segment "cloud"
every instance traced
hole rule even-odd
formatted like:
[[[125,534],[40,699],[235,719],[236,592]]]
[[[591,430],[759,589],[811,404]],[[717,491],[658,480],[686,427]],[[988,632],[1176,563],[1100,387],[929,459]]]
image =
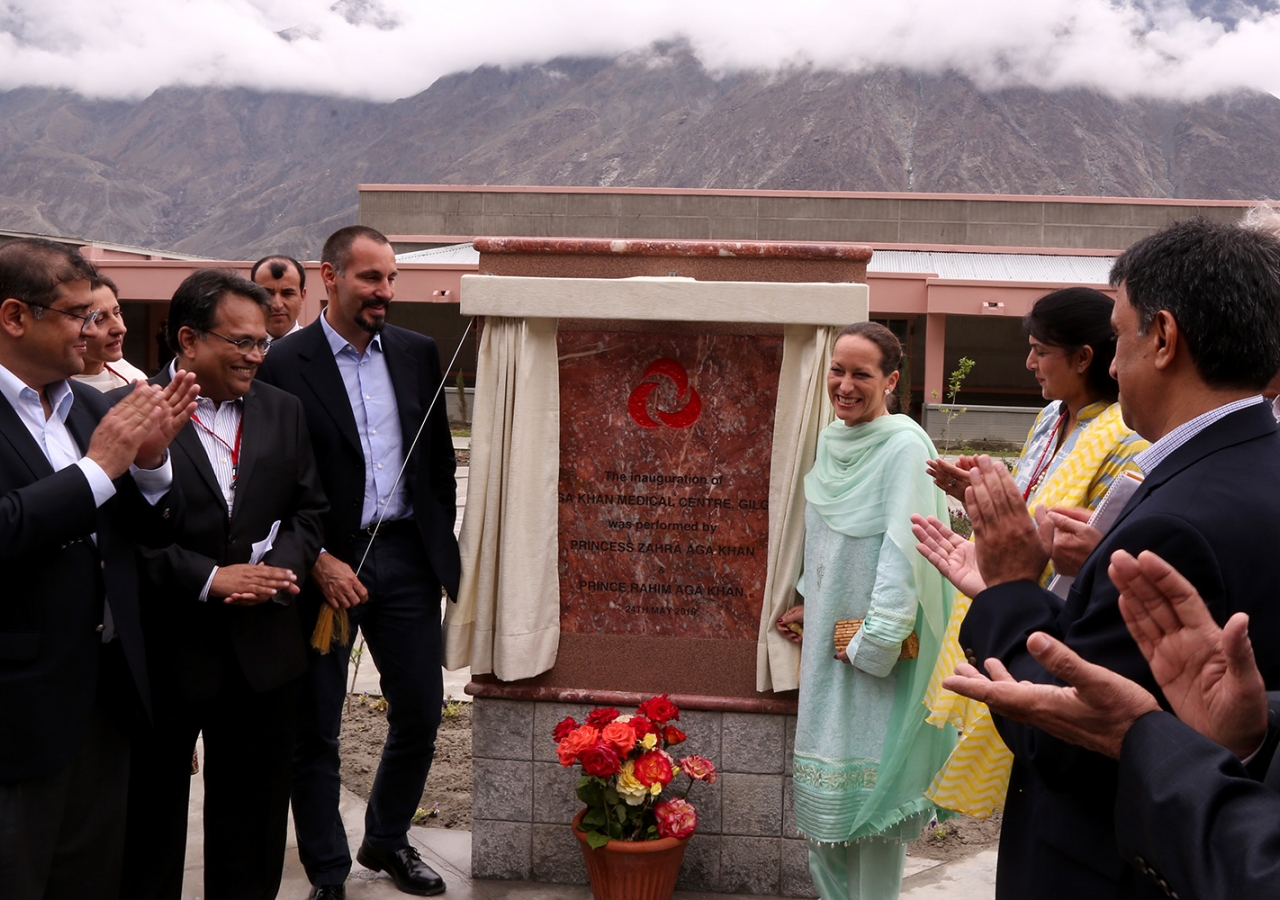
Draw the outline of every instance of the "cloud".
[[[0,0],[0,90],[32,85],[70,89],[92,97],[140,98],[163,86],[235,86],[391,100],[415,94],[443,75],[487,64],[514,66],[565,56],[615,56],[659,42],[682,38],[712,71],[808,66],[849,72],[896,66],[926,71],[959,70],[985,87],[1095,88],[1117,96],[1139,95],[1191,99],[1244,87],[1280,94],[1280,69],[1274,58],[1280,43],[1280,12],[1274,0],[974,0],[963,5],[952,0],[795,0],[789,3],[654,0],[629,4],[560,0],[554,4],[494,0],[481,4],[428,4],[415,0],[46,0]]]

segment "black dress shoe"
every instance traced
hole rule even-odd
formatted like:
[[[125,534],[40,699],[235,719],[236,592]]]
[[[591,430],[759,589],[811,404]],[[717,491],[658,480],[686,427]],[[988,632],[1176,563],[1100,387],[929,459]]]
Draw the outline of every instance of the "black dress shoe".
[[[313,886],[308,896],[308,900],[345,900],[345,885],[341,884],[335,885],[321,885]]]
[[[379,851],[363,842],[355,858],[360,865],[374,871],[385,871],[390,875],[398,889],[405,893],[424,896],[440,894],[445,891],[445,882],[431,867],[424,862],[416,849],[410,846],[390,852]]]

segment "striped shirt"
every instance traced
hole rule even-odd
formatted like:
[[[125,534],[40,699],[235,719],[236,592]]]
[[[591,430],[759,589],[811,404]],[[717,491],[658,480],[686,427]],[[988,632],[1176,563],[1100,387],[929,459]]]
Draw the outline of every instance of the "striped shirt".
[[[1134,459],[1142,470],[1148,476],[1171,454],[1209,426],[1237,411],[1265,402],[1259,394],[1223,405],[1200,415],[1188,421],[1159,439]]]

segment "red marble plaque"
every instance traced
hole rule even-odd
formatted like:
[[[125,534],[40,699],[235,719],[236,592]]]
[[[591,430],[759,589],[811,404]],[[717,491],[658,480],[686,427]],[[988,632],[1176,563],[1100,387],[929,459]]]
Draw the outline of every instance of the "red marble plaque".
[[[646,333],[563,332],[558,335],[560,399],[559,518],[559,576],[563,632],[653,635],[739,640],[756,640],[767,565],[769,471],[782,341],[778,336],[709,335]]]

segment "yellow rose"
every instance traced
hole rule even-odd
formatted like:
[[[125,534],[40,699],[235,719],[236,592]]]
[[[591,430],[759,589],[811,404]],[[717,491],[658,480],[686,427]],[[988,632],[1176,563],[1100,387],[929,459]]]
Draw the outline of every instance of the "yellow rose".
[[[634,765],[633,761],[627,761],[623,765],[616,778],[615,786],[619,795],[627,805],[637,806],[643,803],[648,793],[647,787],[634,776]]]
[[[647,750],[653,750],[658,740],[657,735],[648,732],[640,742],[643,747]]]

